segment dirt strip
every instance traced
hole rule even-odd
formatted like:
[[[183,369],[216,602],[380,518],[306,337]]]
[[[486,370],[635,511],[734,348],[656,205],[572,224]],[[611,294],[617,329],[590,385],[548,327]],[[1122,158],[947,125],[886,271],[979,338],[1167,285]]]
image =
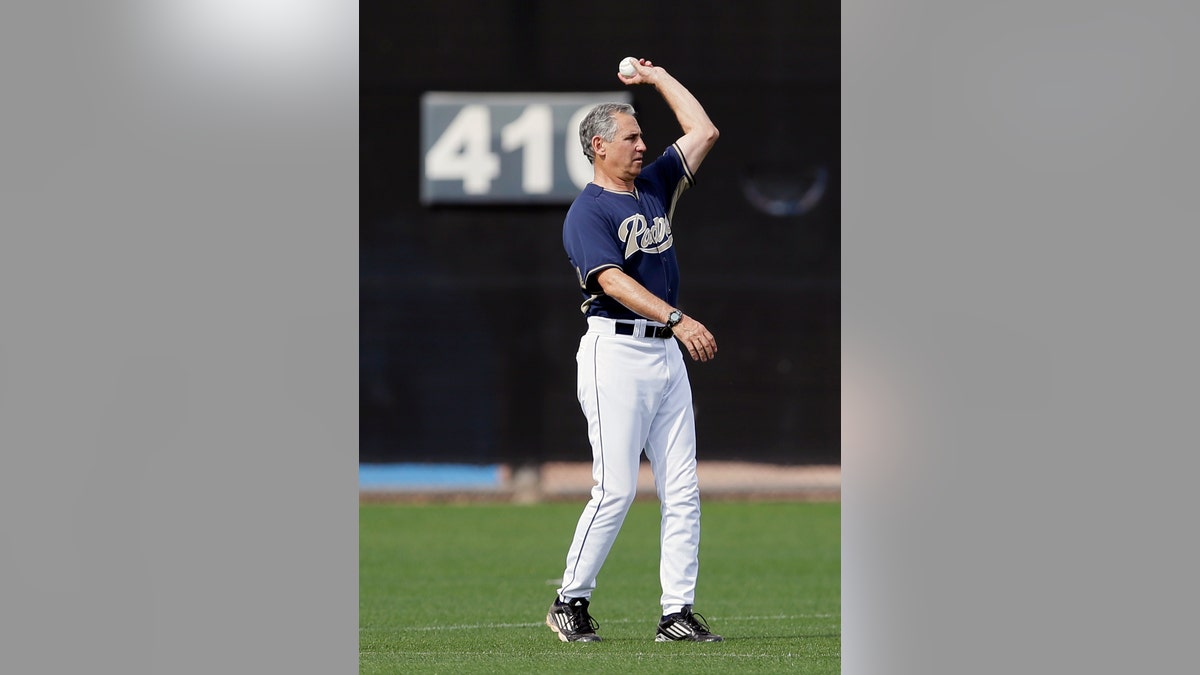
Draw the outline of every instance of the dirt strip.
[[[590,462],[552,462],[534,467],[502,467],[500,487],[478,489],[422,488],[399,490],[360,490],[360,502],[460,502],[497,501],[521,503],[586,500],[593,485]],[[701,461],[697,467],[703,499],[841,501],[841,471],[838,465],[814,466],[771,465],[745,462]],[[638,499],[656,499],[652,473],[648,464],[644,460],[639,470]]]

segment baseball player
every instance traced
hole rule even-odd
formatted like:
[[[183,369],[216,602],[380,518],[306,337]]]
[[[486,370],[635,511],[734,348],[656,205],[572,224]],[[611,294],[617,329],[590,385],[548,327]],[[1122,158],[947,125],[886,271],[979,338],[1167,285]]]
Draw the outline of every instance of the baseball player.
[[[646,147],[633,107],[617,103],[597,105],[580,124],[580,140],[595,175],[570,207],[563,225],[564,245],[583,294],[588,327],[577,352],[577,395],[587,421],[595,483],[568,550],[562,584],[545,620],[563,642],[600,642],[589,606],[598,575],[636,493],[640,454],[644,451],[652,468],[662,514],[660,572],[662,613],[655,641],[722,641],[692,609],[698,569],[700,509],[696,462],[696,442],[690,385],[680,344],[696,362],[713,359],[718,349],[713,335],[700,322],[678,310],[679,276],[671,219],[678,197],[694,183],[694,175],[718,137],[718,131],[694,96],[663,68],[641,58],[632,76],[617,75],[625,85],[653,85],[675,114],[684,134],[659,157],[644,167]]]

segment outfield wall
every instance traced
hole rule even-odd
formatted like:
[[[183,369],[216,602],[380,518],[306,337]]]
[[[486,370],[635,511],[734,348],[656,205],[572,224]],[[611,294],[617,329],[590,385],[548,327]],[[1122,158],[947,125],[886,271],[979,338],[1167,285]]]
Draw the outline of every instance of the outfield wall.
[[[510,0],[492,3],[425,3],[361,9],[360,462],[536,463],[588,458],[586,429],[574,395],[574,354],[584,326],[573,273],[566,261],[560,237],[565,205],[421,205],[420,100],[425,92],[587,92],[620,89],[613,71],[621,56],[637,53],[667,67],[697,95],[721,130],[721,139],[678,206],[673,223],[683,278],[682,307],[712,329],[722,350],[716,361],[691,367],[702,457],[794,464],[839,463],[839,226],[839,5],[831,2],[751,2],[705,6],[649,5],[619,29],[595,15],[596,6]],[[678,135],[678,125],[652,89],[631,89],[651,153],[657,154]],[[762,196],[802,195],[808,200],[791,213],[773,214]],[[731,52],[763,67],[735,72],[725,64]]]

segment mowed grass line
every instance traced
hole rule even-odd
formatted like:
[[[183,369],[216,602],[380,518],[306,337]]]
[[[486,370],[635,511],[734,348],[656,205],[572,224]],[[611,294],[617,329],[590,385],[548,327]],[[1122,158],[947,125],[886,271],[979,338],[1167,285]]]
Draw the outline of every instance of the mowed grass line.
[[[635,503],[603,570],[591,602],[604,642],[592,644],[563,644],[543,623],[582,504],[503,505],[499,504],[439,505],[365,504],[360,507],[360,673],[543,673],[556,672],[755,673],[837,673],[840,669],[840,503],[704,502],[697,609],[727,641],[711,644],[653,642],[659,613],[658,547],[659,505],[650,500]]]

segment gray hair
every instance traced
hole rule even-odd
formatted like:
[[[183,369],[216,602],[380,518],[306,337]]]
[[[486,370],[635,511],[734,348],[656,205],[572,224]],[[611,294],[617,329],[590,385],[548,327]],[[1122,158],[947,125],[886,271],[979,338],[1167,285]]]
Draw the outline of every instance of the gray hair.
[[[614,140],[618,127],[615,115],[619,113],[636,116],[635,109],[631,105],[623,103],[604,103],[596,106],[584,117],[579,126],[579,136],[583,151],[589,162],[594,164],[594,152],[591,145],[591,138],[599,136],[606,141],[610,142]]]

